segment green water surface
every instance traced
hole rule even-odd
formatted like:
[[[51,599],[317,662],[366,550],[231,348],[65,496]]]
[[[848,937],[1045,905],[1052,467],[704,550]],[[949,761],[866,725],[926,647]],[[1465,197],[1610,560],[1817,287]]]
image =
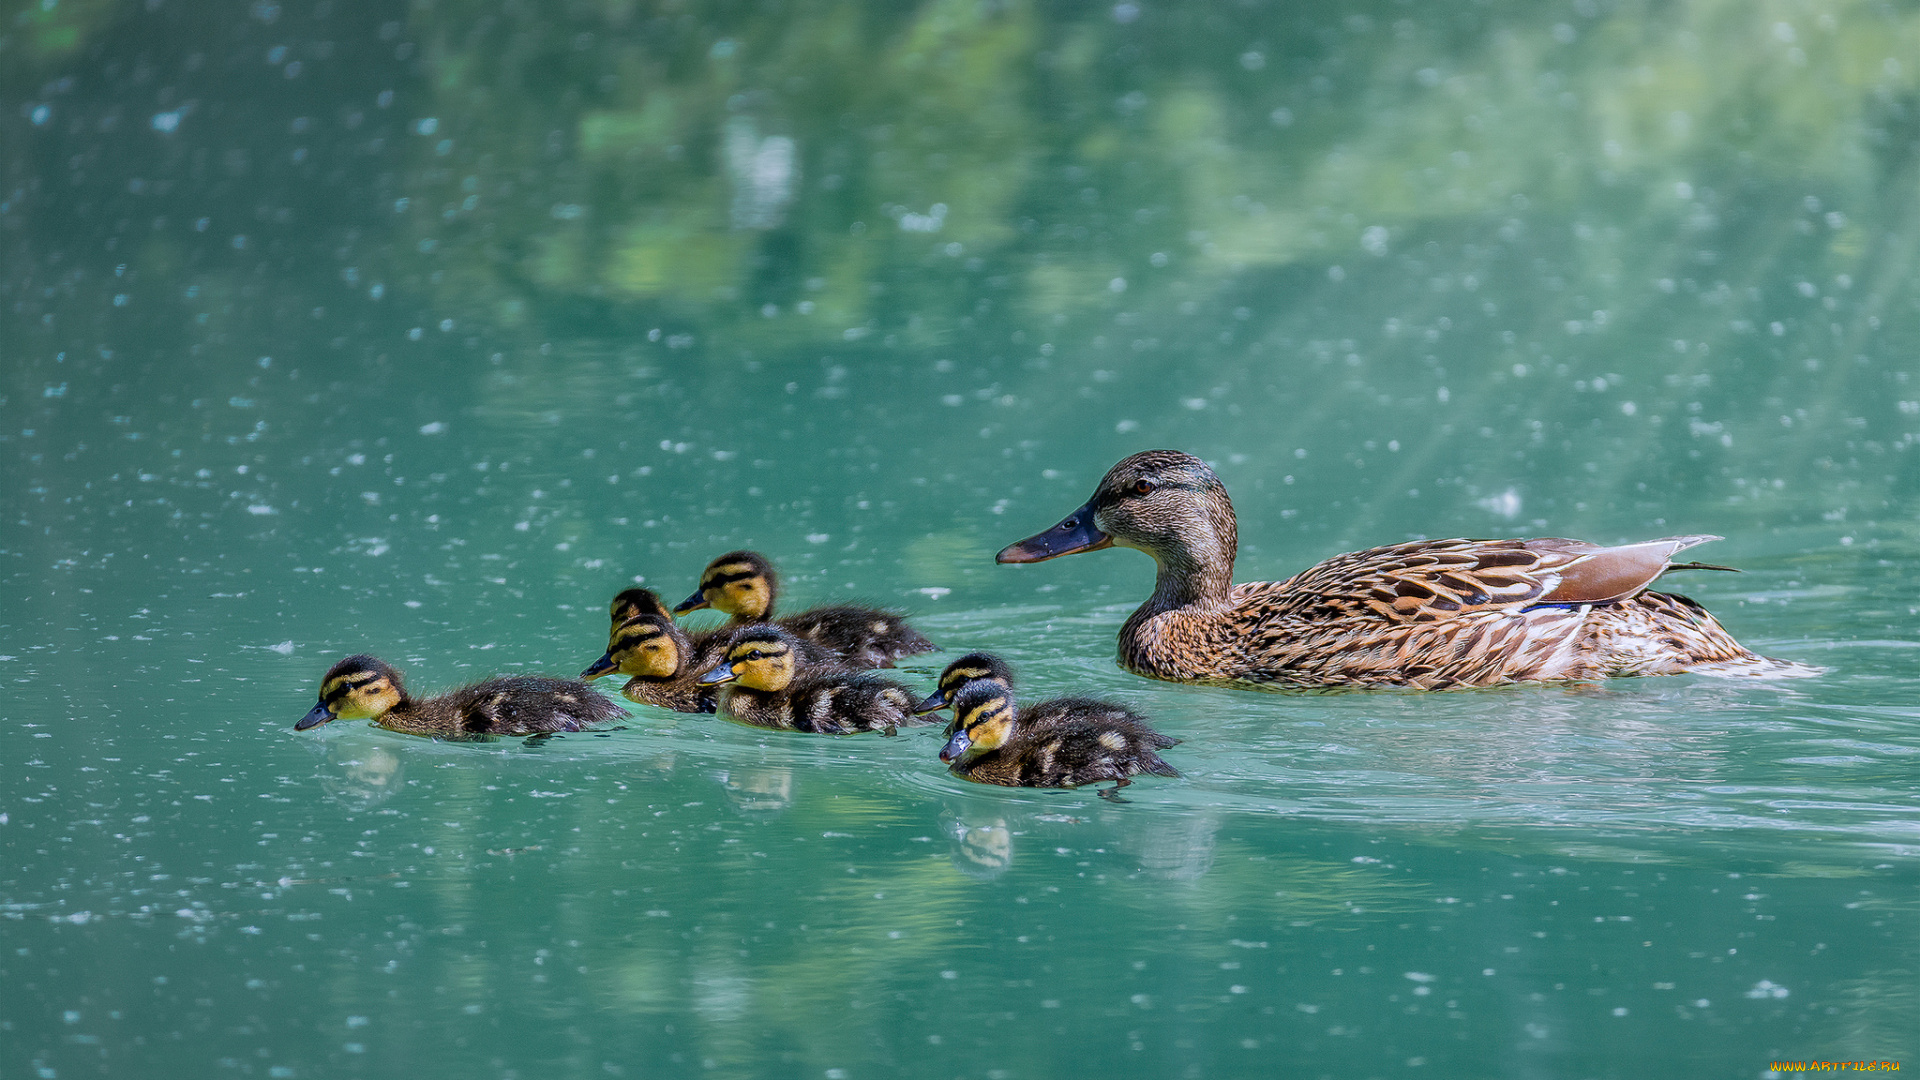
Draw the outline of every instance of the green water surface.
[[[1761,1077],[1779,1060],[1920,1062],[1920,533],[1920,9],[1908,2],[1414,3],[634,2],[10,0],[0,24],[0,737],[0,1077],[959,1077]],[[1780,683],[1685,677],[1434,694],[1274,695],[1146,682],[1113,666],[1114,633],[1151,587],[1151,563],[1127,550],[1003,568],[991,554],[1078,507],[1113,460],[1158,445],[1212,461],[1239,508],[1241,580],[1279,579],[1333,553],[1424,536],[1569,536],[1607,543],[1705,531],[1728,538],[1697,553],[1745,572],[1674,580],[1756,650],[1829,669]],[[858,598],[906,610],[943,648],[898,673],[919,688],[959,652],[990,648],[1017,665],[1025,696],[1106,695],[1152,716],[1184,777],[1137,782],[1127,799],[968,786],[940,767],[938,728],[845,739],[778,734],[636,706],[622,730],[528,743],[440,744],[346,722],[295,735],[327,666],[351,651],[382,655],[425,691],[500,672],[578,672],[604,648],[606,599],[635,580],[678,600],[712,556],[742,546],[770,554],[797,605]]]

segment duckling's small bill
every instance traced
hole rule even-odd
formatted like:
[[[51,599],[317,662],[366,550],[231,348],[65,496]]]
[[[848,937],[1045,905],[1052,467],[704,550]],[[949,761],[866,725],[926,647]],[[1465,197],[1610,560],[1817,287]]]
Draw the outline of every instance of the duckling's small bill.
[[[943,762],[951,762],[962,759],[971,747],[971,739],[965,731],[956,731],[943,747],[939,754],[939,759]]]
[[[335,718],[324,702],[318,704],[295,725],[295,731],[301,731],[308,730],[326,723]]]
[[[738,673],[730,663],[725,663],[707,672],[698,678],[697,683],[703,685],[714,685],[730,682],[738,678]]]
[[[580,678],[589,682],[610,674],[617,670],[618,666],[609,651],[582,671]]]
[[[1061,556],[1107,548],[1113,546],[1113,540],[1095,524],[1095,503],[1091,500],[1051,529],[1007,546],[996,555],[996,563],[1017,564],[1038,562]]]

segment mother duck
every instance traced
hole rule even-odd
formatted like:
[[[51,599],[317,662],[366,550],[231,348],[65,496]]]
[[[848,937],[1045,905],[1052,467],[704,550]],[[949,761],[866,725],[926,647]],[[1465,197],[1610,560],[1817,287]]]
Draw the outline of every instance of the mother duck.
[[[1237,537],[1235,513],[1223,484],[1203,461],[1179,451],[1151,450],[1132,455],[1111,468],[1087,503],[1056,526],[999,551],[999,563],[1028,563],[1117,545],[1144,550],[1159,566],[1154,594],[1124,623],[1119,636],[1118,664],[1135,674],[1172,681],[1259,685],[1272,688],[1458,688],[1519,682],[1683,673],[1780,677],[1818,674],[1821,669],[1761,656],[1742,647],[1702,606],[1682,596],[1649,591],[1648,586],[1670,569],[1729,569],[1671,560],[1677,552],[1721,537],[1691,534],[1613,547],[1559,538],[1419,541],[1335,556],[1282,582],[1232,583]]]

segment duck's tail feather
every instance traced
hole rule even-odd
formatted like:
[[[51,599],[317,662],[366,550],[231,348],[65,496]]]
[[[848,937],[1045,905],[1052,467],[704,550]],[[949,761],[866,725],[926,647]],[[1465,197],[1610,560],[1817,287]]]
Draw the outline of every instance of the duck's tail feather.
[[[1686,669],[1688,673],[1717,677],[1782,679],[1787,678],[1808,678],[1826,674],[1827,668],[1754,654],[1743,657],[1695,665]]]

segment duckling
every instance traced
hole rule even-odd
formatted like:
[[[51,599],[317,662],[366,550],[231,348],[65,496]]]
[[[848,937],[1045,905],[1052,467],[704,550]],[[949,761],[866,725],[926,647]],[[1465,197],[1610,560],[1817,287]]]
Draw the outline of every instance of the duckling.
[[[734,625],[772,622],[839,655],[853,669],[891,667],[895,659],[933,650],[936,646],[898,615],[868,606],[846,605],[819,607],[779,619],[773,617],[778,590],[778,577],[768,559],[752,551],[735,551],[715,559],[703,573],[699,588],[672,611],[678,617],[708,606],[731,616]]]
[[[1013,682],[1013,673],[1004,661],[991,653],[975,652],[961,657],[949,664],[939,677],[936,691],[913,708],[915,716],[943,709],[951,705],[955,694],[968,683],[976,681],[990,682],[1011,689]]]
[[[1146,551],[1159,565],[1154,594],[1122,625],[1118,663],[1136,674],[1159,679],[1283,688],[1394,687],[1436,689],[1521,682],[1682,673],[1784,677],[1820,674],[1819,668],[1761,656],[1741,646],[1703,607],[1684,596],[1648,591],[1667,570],[1731,568],[1671,561],[1678,552],[1721,537],[1690,534],[1613,547],[1560,538],[1418,541],[1336,556],[1283,582],[1232,583],[1238,524],[1225,488],[1204,461],[1177,451],[1149,450],[1124,459],[1109,470],[1088,502],[1053,528],[1008,546],[996,556],[1000,563],[1026,563],[1119,545]]]
[[[303,731],[337,719],[369,719],[378,725],[401,733],[456,740],[588,730],[593,725],[625,717],[624,710],[580,681],[540,676],[498,676],[430,698],[414,699],[405,692],[399,671],[370,655],[352,655],[335,664],[325,675],[316,705],[294,727]]]
[[[754,726],[830,734],[877,730],[890,737],[898,726],[918,726],[934,722],[917,718],[910,712],[916,698],[906,686],[873,675],[807,668],[801,655],[801,640],[782,627],[768,624],[744,628],[735,637],[725,659],[698,680],[703,684],[720,685],[720,709],[737,720]]]
[[[613,629],[606,653],[581,673],[581,679],[588,682],[616,672],[630,677],[621,694],[636,703],[655,705],[686,713],[715,713],[718,697],[712,688],[697,681],[708,668],[699,664],[699,650],[670,618],[663,615],[641,614],[628,618]]]
[[[732,641],[743,626],[754,624],[732,621],[713,628],[688,632],[673,622],[674,615],[654,591],[643,587],[627,588],[616,595],[610,604],[612,632],[609,639],[609,657],[614,651],[614,638],[623,624],[636,617],[654,617],[673,627],[677,649],[690,658],[686,664],[697,675],[710,669],[724,657]],[[802,661],[809,669],[854,670],[854,666],[827,646],[803,638],[799,646]]]
[[[1011,689],[996,682],[977,680],[965,683],[953,698],[956,728],[939,755],[955,776],[978,783],[1026,787],[1073,787],[1110,779],[1115,785],[1098,793],[1110,799],[1136,775],[1145,774],[1174,777],[1180,774],[1155,753],[1178,742],[1155,731],[1144,718],[1121,705],[1084,698],[1060,698],[1016,710]]]

